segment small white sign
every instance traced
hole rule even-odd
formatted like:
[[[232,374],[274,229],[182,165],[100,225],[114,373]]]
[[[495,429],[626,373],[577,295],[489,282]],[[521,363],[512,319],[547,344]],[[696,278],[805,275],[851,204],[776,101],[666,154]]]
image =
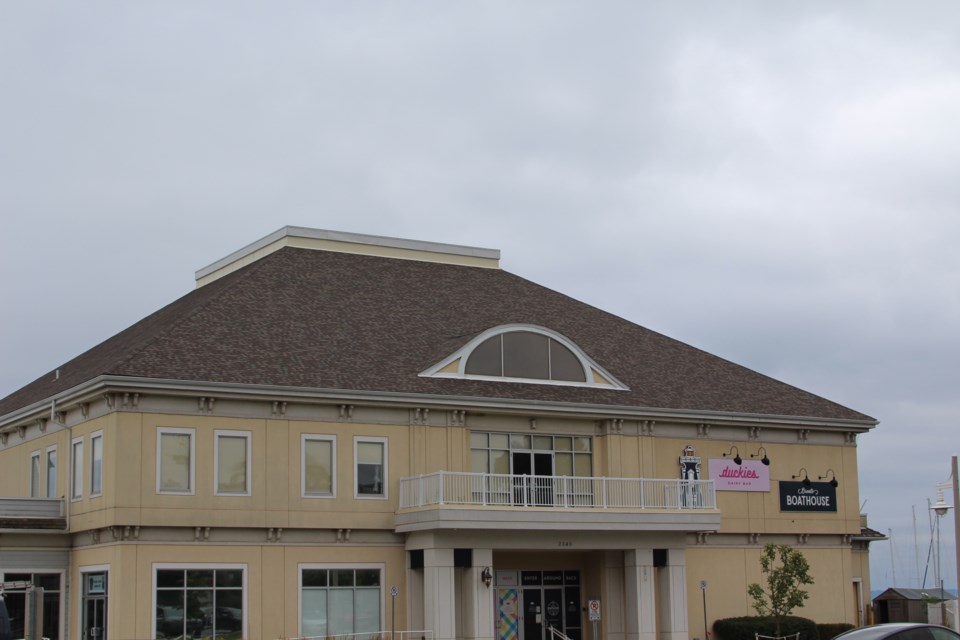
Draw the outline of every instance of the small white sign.
[[[589,621],[596,621],[600,620],[600,600],[588,600]]]
[[[392,586],[390,590],[390,595],[393,597],[397,596],[399,592],[399,590],[397,586]]]

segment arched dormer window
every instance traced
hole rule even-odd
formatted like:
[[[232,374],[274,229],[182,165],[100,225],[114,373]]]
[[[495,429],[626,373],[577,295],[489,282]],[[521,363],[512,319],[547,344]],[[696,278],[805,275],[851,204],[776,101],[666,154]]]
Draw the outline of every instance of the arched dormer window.
[[[534,325],[504,325],[487,330],[474,338],[456,352],[420,374],[429,377],[468,378],[534,383],[626,389],[627,388],[585,354],[576,344],[554,331]]]

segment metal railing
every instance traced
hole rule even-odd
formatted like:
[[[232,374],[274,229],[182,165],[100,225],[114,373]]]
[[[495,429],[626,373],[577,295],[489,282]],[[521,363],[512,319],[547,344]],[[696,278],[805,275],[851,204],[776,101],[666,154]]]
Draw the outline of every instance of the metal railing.
[[[489,474],[439,471],[434,473],[400,479],[400,510],[435,505],[489,506],[635,510],[644,509],[675,510],[712,510],[716,508],[715,488],[712,480],[691,480]]]

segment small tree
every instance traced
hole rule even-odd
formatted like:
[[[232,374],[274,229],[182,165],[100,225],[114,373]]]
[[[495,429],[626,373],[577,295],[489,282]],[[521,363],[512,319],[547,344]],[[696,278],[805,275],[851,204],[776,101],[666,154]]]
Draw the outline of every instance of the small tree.
[[[801,586],[814,583],[809,573],[809,565],[802,553],[787,545],[766,544],[760,558],[761,569],[766,579],[766,590],[758,582],[748,585],[748,594],[753,600],[753,607],[759,616],[770,616],[774,618],[776,626],[776,634],[780,635],[780,622],[796,608],[801,607],[809,595]],[[779,559],[779,566],[774,565]]]

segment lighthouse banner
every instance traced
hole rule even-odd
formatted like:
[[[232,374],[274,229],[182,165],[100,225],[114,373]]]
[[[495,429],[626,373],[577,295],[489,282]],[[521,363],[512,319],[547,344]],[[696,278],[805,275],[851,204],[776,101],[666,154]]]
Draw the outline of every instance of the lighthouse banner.
[[[715,482],[716,491],[743,491],[770,492],[770,467],[754,460],[743,460],[738,466],[731,458],[710,458],[708,462],[710,479]]]

